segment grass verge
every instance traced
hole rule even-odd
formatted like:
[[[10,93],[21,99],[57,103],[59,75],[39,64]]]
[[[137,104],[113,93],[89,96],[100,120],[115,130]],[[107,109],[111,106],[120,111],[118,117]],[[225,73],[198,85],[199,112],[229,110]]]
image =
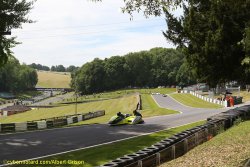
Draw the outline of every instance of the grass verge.
[[[174,98],[174,99],[187,106],[198,108],[222,108],[222,106],[217,104],[207,102],[196,97],[190,94],[171,94],[170,96]]]
[[[161,167],[171,167],[182,166],[189,167],[198,166],[207,167],[214,166],[218,166],[223,167],[221,166],[229,167],[242,166],[246,163],[246,159],[250,158],[250,127],[250,121],[245,121],[247,122],[243,122],[236,126],[215,137],[211,140],[195,148],[183,156],[177,159],[165,164],[161,165]]]
[[[82,121],[82,123],[106,123],[109,119],[109,118],[115,114],[119,111],[126,113],[132,113],[132,112],[136,106],[136,97],[135,95],[131,95],[129,96],[125,96],[121,98],[109,100],[94,102],[79,104],[77,106],[77,113],[83,113],[100,110],[105,110],[107,115],[93,119],[86,121]],[[0,120],[1,123],[19,122],[23,122],[42,119],[56,117],[75,114],[75,104],[71,104],[73,105],[69,105],[51,108],[46,108],[48,109],[42,108],[33,110],[18,114],[13,115],[6,117],[1,117]]]
[[[40,160],[74,160],[85,161],[84,165],[80,165],[86,167],[91,167],[101,165],[108,162],[109,161],[117,158],[122,156],[126,154],[133,153],[137,151],[153,144],[161,140],[169,137],[175,134],[176,133],[180,132],[198,125],[204,124],[205,121],[202,121],[194,123],[162,131],[148,135],[137,137],[130,139],[101,146],[85,149],[64,154],[50,157],[42,159]],[[75,166],[73,165],[63,165],[66,166]]]
[[[151,95],[146,94],[142,94],[141,96],[142,102],[142,108],[141,112],[144,117],[154,116],[163,115],[173,114],[180,113],[176,111],[163,108],[161,108],[156,104]]]
[[[121,97],[125,95],[132,94],[138,92],[141,94],[145,94],[158,93],[156,92],[163,94],[167,94],[175,92],[176,89],[174,88],[154,88],[152,89],[128,89],[113,91],[100,93],[88,95],[83,96],[78,98],[77,101],[80,102],[87,102],[91,101],[104,100],[108,99],[117,98]],[[75,98],[73,97],[71,98],[66,99],[63,101],[58,103],[60,103],[75,102]]]

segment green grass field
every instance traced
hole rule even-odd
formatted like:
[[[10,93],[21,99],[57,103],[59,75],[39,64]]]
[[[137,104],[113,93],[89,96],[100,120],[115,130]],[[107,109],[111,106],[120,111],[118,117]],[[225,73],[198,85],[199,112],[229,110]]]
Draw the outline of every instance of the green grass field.
[[[172,167],[181,166],[192,167],[197,166],[208,167],[212,166],[229,167],[243,166],[246,159],[250,158],[250,121],[246,121],[239,124],[239,125],[235,126],[215,137],[211,140],[195,148],[182,157],[179,158],[163,165],[160,167]]]
[[[144,117],[153,116],[164,115],[171,114],[175,114],[180,112],[178,112],[173,110],[169,110],[164,108],[160,108],[155,102],[151,96],[151,95],[146,94],[142,94],[141,96],[142,102],[142,109],[141,113],[142,113]]]
[[[61,73],[55,72],[41,71],[37,71],[38,77],[38,81],[37,86],[47,88],[68,88],[70,87],[71,75],[70,77],[69,73]]]
[[[79,104],[77,105],[78,111],[78,113],[84,113],[92,111],[102,110],[106,110],[106,115],[102,117],[96,118],[85,122],[92,123],[106,123],[109,119],[109,118],[115,114],[119,111],[126,113],[132,113],[132,112],[136,106],[136,97],[135,95],[131,95],[129,96],[125,96],[121,98],[109,100]],[[58,117],[58,116],[71,115],[75,113],[75,105],[73,105],[75,104],[57,107],[46,109],[37,109],[14,115],[6,117],[0,118],[0,122],[2,123],[15,122],[22,122],[36,120],[47,118]]]
[[[223,108],[221,107],[223,106],[219,105],[212,103],[207,102],[196,97],[190,94],[171,94],[171,97],[175,98],[174,99],[187,106],[198,108]]]
[[[171,110],[166,109],[158,107],[150,95],[146,94],[142,94],[141,99],[142,97],[142,110],[140,111],[143,116],[143,117],[147,117],[163,115],[174,114],[178,113],[177,111]],[[129,110],[123,109],[125,110],[115,110],[109,109],[113,111],[109,113],[102,117],[97,118],[73,124],[71,125],[77,125],[93,123],[107,123],[107,121],[112,117],[110,116],[116,115],[117,112],[120,111],[123,113],[127,113],[132,114],[132,111],[135,109],[136,103],[133,103],[134,107],[130,107]],[[112,99],[115,100],[117,99]],[[130,106],[132,105],[127,105]],[[125,105],[126,107],[126,104]]]
[[[78,98],[77,101],[80,102],[84,102],[93,101],[109,99],[114,98],[122,97],[122,96],[138,92],[141,94],[149,94],[158,92],[162,94],[167,94],[175,92],[176,89],[174,88],[152,88],[150,89],[128,89],[113,91],[100,93],[83,96]],[[59,103],[71,102],[75,101],[75,98],[70,98]]]
[[[166,130],[148,135],[137,137],[130,139],[114,143],[96,147],[77,151],[60,155],[56,156],[49,157],[41,160],[78,160],[83,161],[86,163],[82,166],[84,167],[91,167],[104,164],[111,160],[115,159],[122,156],[126,154],[133,153],[137,151],[153,144],[163,139],[170,137],[176,133],[180,132],[198,125],[204,124],[204,120],[199,122],[190,124],[179,127]],[[67,166],[75,166],[73,165],[64,165]]]

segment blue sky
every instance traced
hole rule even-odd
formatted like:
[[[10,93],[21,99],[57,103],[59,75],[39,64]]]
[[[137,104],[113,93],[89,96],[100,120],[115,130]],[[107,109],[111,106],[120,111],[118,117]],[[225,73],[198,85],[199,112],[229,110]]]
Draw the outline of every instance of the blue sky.
[[[96,3],[84,0],[39,0],[35,2],[34,7],[28,17],[36,22],[32,24],[24,24],[22,29],[15,30],[11,31],[13,36],[17,36],[17,40],[23,43],[13,49],[15,55],[21,63],[29,64],[34,62],[49,66],[61,64],[65,66],[73,65],[80,66],[87,62],[92,60],[97,57],[104,59],[104,58],[116,55],[123,55],[127,53],[144,50],[148,50],[154,47],[174,47],[171,43],[167,42],[162,33],[166,28],[166,23],[163,17],[152,17],[147,19],[141,14],[134,14],[132,22],[130,20],[130,16],[121,12],[120,8],[124,5],[122,0],[114,0],[104,1],[100,3]]]

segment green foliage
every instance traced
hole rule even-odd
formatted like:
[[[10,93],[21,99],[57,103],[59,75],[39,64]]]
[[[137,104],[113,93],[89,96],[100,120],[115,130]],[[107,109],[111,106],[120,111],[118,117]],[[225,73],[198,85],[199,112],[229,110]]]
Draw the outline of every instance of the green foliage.
[[[1,34],[2,33],[8,31],[9,31],[14,28],[21,28],[21,24],[24,23],[31,23],[32,21],[27,18],[26,15],[28,14],[32,7],[33,1],[27,2],[24,0],[19,1],[17,0],[1,0],[0,3],[0,67],[7,62],[8,58],[9,57],[10,57],[12,53],[10,49],[19,43],[15,41],[15,38],[8,38]]]
[[[62,65],[55,65],[57,66],[53,66],[51,67],[51,71],[64,72],[66,72],[66,68]]]
[[[49,71],[50,71],[50,68],[47,66],[46,66],[39,64],[37,64],[33,63],[29,65],[30,67],[38,70]]]
[[[4,66],[0,68],[0,91],[5,91],[16,92],[23,91],[27,89],[34,88],[38,80],[37,74],[35,70],[25,65],[20,65],[20,64],[17,59],[16,59],[13,57],[9,59],[9,60]]]
[[[160,16],[162,13],[162,9],[165,8],[172,10],[176,9],[177,6],[181,5],[182,0],[159,0],[155,1],[149,0],[124,0],[125,5],[121,8],[123,13],[127,13],[131,15],[129,16],[133,16],[133,13],[136,12],[143,12],[145,17],[154,16]],[[91,0],[95,2],[99,1],[103,1],[101,0]]]
[[[218,84],[235,80],[240,81],[245,77],[244,72],[244,68],[241,64],[246,55],[243,44],[240,42],[243,41],[245,29],[250,18],[250,1],[241,0],[237,1],[229,0],[225,1],[217,0],[208,1],[194,0],[188,0],[187,3],[183,4],[184,8],[184,16],[179,18],[176,17],[167,10],[165,10],[168,25],[168,29],[164,34],[167,39],[180,47],[183,47],[187,56],[187,62],[198,78],[202,82],[206,82],[213,87]]]
[[[154,48],[149,51],[145,51],[130,53],[124,56],[114,56],[105,60],[95,59],[91,62],[85,64],[77,71],[72,74],[72,78],[71,87],[85,94],[95,93],[115,89],[121,89],[127,87],[153,87],[171,85],[178,85],[177,76],[186,76],[186,80],[182,80],[181,84],[184,85],[194,83],[191,73],[184,65],[180,71],[179,69],[182,65],[184,61],[184,56],[180,50],[161,48]]]

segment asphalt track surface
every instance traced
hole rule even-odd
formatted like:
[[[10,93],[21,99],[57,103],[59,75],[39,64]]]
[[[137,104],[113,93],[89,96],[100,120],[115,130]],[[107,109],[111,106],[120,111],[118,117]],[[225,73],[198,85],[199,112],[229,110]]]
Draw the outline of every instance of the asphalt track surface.
[[[178,126],[205,119],[210,116],[226,110],[228,109],[201,109],[184,106],[176,101],[169,97],[164,97],[160,95],[154,95],[153,97],[160,107],[176,110],[182,112],[179,114],[152,117],[150,118],[145,118],[145,124],[137,125],[117,126],[111,127],[105,124],[100,124],[80,126],[78,127],[62,128],[40,131],[21,133],[0,135],[0,164],[2,164],[4,160],[25,160],[49,155],[63,152],[82,148],[119,140],[126,138],[145,134],[164,129]]]

